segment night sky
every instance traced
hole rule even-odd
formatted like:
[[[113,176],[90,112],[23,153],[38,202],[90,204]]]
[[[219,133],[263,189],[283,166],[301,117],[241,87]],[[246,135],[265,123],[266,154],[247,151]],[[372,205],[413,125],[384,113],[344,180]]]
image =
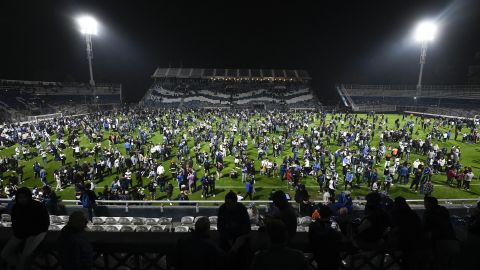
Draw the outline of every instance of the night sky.
[[[94,76],[96,82],[122,82],[126,101],[138,101],[151,83],[150,77],[156,67],[190,67],[307,69],[312,76],[314,88],[324,103],[335,104],[339,101],[333,88],[336,83],[375,83],[416,84],[420,46],[412,40],[411,35],[416,23],[423,19],[435,19],[439,24],[439,34],[428,50],[424,84],[466,83],[468,65],[479,64],[474,54],[480,50],[480,0],[418,0],[414,1],[398,0],[369,1],[365,0],[344,1],[340,0],[294,1],[285,4],[280,1],[142,1],[71,1],[27,1],[13,0],[0,2],[1,57],[0,78],[13,79],[57,81],[88,81],[88,69],[83,36],[79,33],[75,19],[78,15],[89,14],[97,18],[101,25],[98,36],[93,38],[94,56]]]

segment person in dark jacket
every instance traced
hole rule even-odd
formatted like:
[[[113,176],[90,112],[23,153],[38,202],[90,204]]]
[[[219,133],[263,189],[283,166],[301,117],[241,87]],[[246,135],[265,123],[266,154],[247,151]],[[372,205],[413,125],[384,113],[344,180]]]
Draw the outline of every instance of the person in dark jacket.
[[[30,257],[38,246],[43,240],[50,224],[49,217],[47,210],[43,204],[32,199],[32,194],[29,188],[25,187],[21,187],[17,192],[11,215],[13,235],[10,238],[8,242],[4,247],[1,254],[1,258],[6,261],[8,270],[10,266],[20,270],[28,268]]]
[[[42,196],[43,202],[45,206],[47,209],[48,213],[52,215],[56,215],[58,208],[58,199],[56,193],[49,187],[51,186],[45,186],[41,189],[43,190]]]
[[[86,237],[85,228],[88,221],[84,213],[80,211],[75,211],[70,215],[68,223],[61,231],[59,239],[59,259],[63,270],[89,270],[93,268],[94,256],[93,247]]]
[[[91,190],[91,183],[86,183],[81,195],[81,200],[83,207],[87,209],[88,213],[88,218],[91,222],[94,215],[94,211],[97,205],[96,206],[96,201],[97,197],[94,191]]]
[[[452,257],[459,254],[460,250],[459,241],[458,241],[450,219],[450,215],[447,209],[443,206],[438,205],[438,200],[433,197],[425,197],[424,202],[425,210],[423,220],[423,228],[434,252],[433,269],[451,269],[452,265]]]
[[[167,256],[167,262],[170,266],[174,266],[176,270],[187,270],[194,269],[199,270],[222,269],[222,262],[221,257],[222,253],[220,249],[210,238],[210,223],[208,217],[202,217],[196,221],[194,231],[189,235],[179,240],[172,253]]]
[[[297,224],[297,216],[294,210],[288,201],[285,193],[280,190],[276,190],[272,195],[273,206],[270,212],[269,218],[274,218],[282,220],[286,227],[288,232],[289,242],[294,236],[296,232]]]
[[[287,247],[287,245],[289,238],[287,227],[280,219],[271,219],[267,221],[266,228],[267,233],[270,240],[270,248],[259,252],[255,255],[250,270],[261,270],[265,269],[286,270],[294,269],[299,270],[305,270],[309,269],[307,263],[304,258],[303,252],[293,249]]]
[[[218,230],[220,234],[221,248],[227,251],[229,250],[237,238],[241,236],[249,233],[251,229],[249,216],[246,207],[242,204],[237,202],[237,194],[231,191],[225,195],[225,203],[220,206],[218,213],[218,223],[217,221]]]
[[[413,211],[403,197],[395,198],[393,207],[390,213],[392,223],[392,227],[389,238],[394,240],[399,249],[404,253],[402,263],[404,269],[421,269],[420,264],[422,260],[421,252],[425,249],[425,240],[420,217]]]
[[[332,228],[331,220],[332,212],[329,206],[321,205],[319,211],[319,215],[309,226],[309,230],[308,234],[310,247],[313,252],[314,258],[318,266],[318,269],[339,269],[341,262],[340,254],[342,246],[342,238],[341,234]]]
[[[355,242],[357,246],[363,249],[368,250],[374,249],[383,243],[386,231],[390,225],[389,217],[385,210],[383,210],[381,203],[382,197],[377,193],[370,193],[366,196],[365,215],[357,229],[357,233],[355,238]]]

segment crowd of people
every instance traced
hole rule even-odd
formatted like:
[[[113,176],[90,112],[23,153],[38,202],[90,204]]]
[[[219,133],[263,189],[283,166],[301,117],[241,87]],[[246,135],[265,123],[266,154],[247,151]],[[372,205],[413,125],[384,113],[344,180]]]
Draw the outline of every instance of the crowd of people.
[[[391,124],[385,115],[372,113],[362,116],[358,114],[317,112],[288,113],[284,112],[243,110],[227,112],[211,110],[155,110],[143,108],[126,108],[120,111],[99,113],[69,118],[60,118],[33,123],[11,123],[0,126],[0,142],[3,149],[0,153],[0,176],[3,196],[12,197],[24,181],[25,170],[32,170],[37,186],[47,187],[49,196],[69,186],[74,187],[78,199],[89,189],[95,191],[97,184],[103,185],[103,191],[93,194],[103,200],[153,199],[188,200],[191,193],[200,191],[204,199],[216,196],[216,184],[222,177],[240,178],[245,185],[244,198],[255,199],[255,187],[259,175],[287,182],[292,189],[305,185],[305,179],[314,179],[318,184],[318,191],[324,198],[337,196],[340,189],[351,191],[362,186],[373,192],[389,193],[393,185],[410,185],[410,191],[430,195],[434,193],[433,175],[444,174],[446,185],[469,191],[474,175],[471,164],[463,164],[461,160],[462,152],[458,144],[460,135],[464,142],[474,143],[478,141],[477,126],[473,121],[441,118],[433,119],[402,114]],[[236,166],[225,172],[226,158],[232,158]],[[151,140],[155,133],[162,137],[160,141]],[[31,168],[21,165],[34,160]],[[175,188],[179,196],[173,197]],[[447,148],[447,143],[452,142],[453,146]],[[106,177],[113,180],[104,183]]]

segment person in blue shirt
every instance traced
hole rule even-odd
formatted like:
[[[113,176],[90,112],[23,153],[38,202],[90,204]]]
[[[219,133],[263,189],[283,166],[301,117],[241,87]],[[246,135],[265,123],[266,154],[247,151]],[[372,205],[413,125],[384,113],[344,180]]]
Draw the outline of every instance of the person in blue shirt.
[[[181,191],[181,187],[183,184],[183,175],[179,173],[176,178],[178,185],[178,186]]]
[[[407,184],[409,180],[408,172],[408,168],[406,164],[404,163],[400,168],[398,174],[399,172],[398,178],[397,180],[399,184]]]
[[[208,177],[209,190],[209,194],[213,196],[214,198],[215,196],[215,186],[216,182],[215,184],[216,179],[213,173],[211,174],[209,174]]]
[[[286,165],[285,163],[282,163],[280,167],[279,174],[281,180],[284,180],[285,175],[287,166]]]
[[[244,197],[248,197],[251,200],[253,200],[253,181],[251,179],[246,182],[246,196]]]
[[[125,149],[126,153],[129,153],[130,151],[131,145],[129,141],[126,141],[124,144]]]
[[[351,189],[352,188],[353,174],[349,168],[345,176],[345,189],[346,191],[349,185]]]

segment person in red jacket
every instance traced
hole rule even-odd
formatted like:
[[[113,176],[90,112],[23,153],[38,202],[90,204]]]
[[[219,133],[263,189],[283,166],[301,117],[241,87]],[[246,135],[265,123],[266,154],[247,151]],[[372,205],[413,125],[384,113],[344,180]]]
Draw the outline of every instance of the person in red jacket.
[[[456,173],[457,175],[456,169],[452,166],[447,172],[447,185],[450,186],[451,186],[451,185],[453,181],[453,179],[457,178],[456,177]]]
[[[17,192],[14,205],[11,214],[13,234],[1,252],[1,257],[7,264],[7,269],[14,268],[12,269],[22,270],[28,268],[30,257],[38,246],[43,241],[50,224],[49,216],[46,207],[41,203],[32,199],[32,192],[26,187],[22,187]]]

